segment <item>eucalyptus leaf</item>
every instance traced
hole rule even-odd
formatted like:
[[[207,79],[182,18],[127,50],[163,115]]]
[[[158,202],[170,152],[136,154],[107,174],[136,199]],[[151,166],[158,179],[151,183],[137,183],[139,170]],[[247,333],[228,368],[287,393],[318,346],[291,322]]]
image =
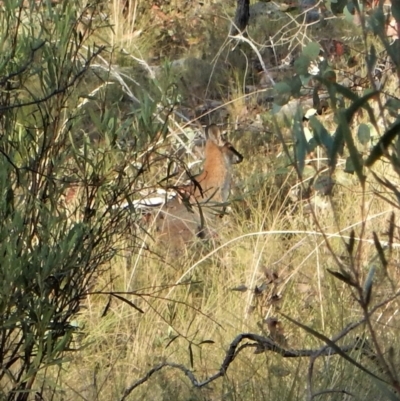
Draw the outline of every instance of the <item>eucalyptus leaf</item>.
[[[346,21],[352,23],[354,21],[354,17],[352,13],[349,11],[349,7],[347,4],[345,7],[344,5],[343,11]]]
[[[375,68],[377,61],[377,55],[375,46],[372,43],[370,49],[370,50],[366,57],[367,67],[370,72],[373,72]]]
[[[371,139],[370,130],[370,128],[367,124],[361,123],[358,128],[357,135],[359,142],[363,145],[364,145],[368,144]]]
[[[294,65],[295,70],[297,74],[302,75],[309,76],[308,71],[311,61],[311,59],[307,56],[303,54],[302,53],[299,58],[295,60]]]
[[[346,158],[346,161],[344,170],[345,172],[350,174],[354,174],[355,170],[354,164],[352,159],[350,156]]]
[[[294,118],[293,127],[293,132],[295,139],[295,146],[296,160],[298,168],[298,172],[301,177],[304,169],[306,156],[308,152],[308,143],[305,135],[304,128],[302,122],[302,112],[298,109]]]
[[[320,46],[318,43],[314,42],[310,42],[303,48],[302,53],[302,54],[306,56],[311,60],[315,60],[318,56],[321,50]]]
[[[275,84],[274,89],[280,94],[290,94],[292,90],[289,84],[285,82],[279,82]]]
[[[314,117],[310,117],[310,126],[312,127],[314,135],[314,138],[318,144],[324,147],[328,154],[332,154],[332,150],[333,144],[334,141],[332,136],[321,123],[318,119],[317,117],[313,116]]]
[[[398,119],[382,136],[378,142],[372,150],[365,163],[366,166],[369,167],[371,166],[382,156],[396,136],[400,133],[400,120]]]
[[[376,269],[376,267],[375,266],[371,266],[364,284],[363,291],[363,301],[365,306],[368,306],[370,303],[372,291],[373,281]]]

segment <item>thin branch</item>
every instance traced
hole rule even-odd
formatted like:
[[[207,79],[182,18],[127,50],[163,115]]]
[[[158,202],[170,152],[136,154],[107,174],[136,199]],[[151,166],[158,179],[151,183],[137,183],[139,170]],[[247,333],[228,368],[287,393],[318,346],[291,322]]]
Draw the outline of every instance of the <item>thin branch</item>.
[[[355,397],[354,394],[351,393],[345,390],[341,390],[327,389],[314,394],[312,397],[312,399],[319,396],[332,393],[338,393],[348,395],[352,397]]]
[[[124,401],[132,392],[136,388],[147,381],[155,373],[166,367],[170,367],[182,371],[189,379],[194,387],[200,388],[205,386],[219,378],[225,375],[230,365],[239,353],[245,348],[252,347],[257,347],[255,352],[259,353],[269,351],[277,353],[286,358],[311,357],[315,355],[325,356],[339,354],[334,348],[324,346],[318,349],[293,350],[293,349],[288,350],[281,347],[269,338],[257,334],[249,333],[244,333],[238,335],[231,343],[219,370],[214,374],[202,381],[199,381],[191,370],[180,364],[165,362],[156,366],[151,369],[140,379],[136,381],[126,388],[120,401]],[[360,342],[358,341],[350,345],[341,347],[341,353],[348,352],[360,348]],[[254,343],[245,343],[239,347],[240,343],[244,340],[250,340]]]
[[[246,43],[250,46],[257,56],[263,70],[266,76],[270,81],[272,85],[275,85],[275,82],[268,70],[261,55],[259,51],[252,41],[244,37],[242,33],[239,34],[234,36],[230,35],[229,36],[230,39],[232,39],[245,42]]]
[[[105,46],[100,46],[97,51],[93,52],[83,65],[81,70],[75,74],[72,78],[66,85],[61,88],[56,89],[51,92],[47,95],[39,99],[34,100],[23,103],[4,106],[0,106],[0,112],[17,108],[21,108],[25,106],[28,106],[42,103],[47,101],[58,94],[66,92],[70,87],[74,86],[78,79],[82,77],[87,71],[91,66],[92,60],[96,58],[105,48]]]

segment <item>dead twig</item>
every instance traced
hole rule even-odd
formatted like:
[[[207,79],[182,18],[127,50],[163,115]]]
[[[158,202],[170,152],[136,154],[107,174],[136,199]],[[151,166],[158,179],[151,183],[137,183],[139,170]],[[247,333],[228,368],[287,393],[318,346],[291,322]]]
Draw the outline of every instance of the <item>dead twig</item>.
[[[338,354],[337,350],[331,347],[324,346],[318,349],[309,349],[301,350],[285,349],[281,347],[269,338],[261,335],[250,333],[241,333],[231,343],[219,370],[214,374],[203,381],[199,381],[191,370],[180,364],[165,362],[158,365],[149,370],[143,377],[136,381],[126,388],[120,401],[124,401],[130,395],[132,391],[145,382],[155,373],[164,368],[168,367],[180,370],[188,377],[194,387],[201,388],[221,377],[225,375],[230,365],[236,357],[244,348],[255,347],[257,353],[269,351],[281,354],[283,358],[313,357],[314,355],[325,356]],[[340,348],[341,352],[349,352],[353,350],[362,348],[362,344],[358,340],[354,343]],[[253,342],[240,345],[240,343],[245,340],[249,340]]]

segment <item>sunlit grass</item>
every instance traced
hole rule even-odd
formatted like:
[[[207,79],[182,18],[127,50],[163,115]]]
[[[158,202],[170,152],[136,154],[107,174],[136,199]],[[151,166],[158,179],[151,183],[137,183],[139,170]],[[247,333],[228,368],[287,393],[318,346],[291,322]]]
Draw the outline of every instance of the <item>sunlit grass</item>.
[[[152,367],[166,361],[182,365],[193,371],[200,382],[219,370],[229,344],[238,334],[249,332],[269,336],[265,318],[275,317],[281,322],[289,349],[318,348],[322,341],[284,318],[281,313],[331,338],[341,332],[347,325],[363,318],[356,291],[329,273],[351,265],[346,247],[354,229],[356,246],[362,246],[354,257],[361,267],[360,276],[365,280],[372,264],[376,264],[377,272],[374,281],[373,302],[380,302],[398,290],[398,243],[393,247],[390,264],[385,272],[381,267],[373,241],[372,231],[385,241],[392,206],[373,192],[383,190],[369,174],[365,191],[355,177],[343,172],[345,160],[339,159],[334,176],[336,183],[332,197],[323,197],[323,202],[300,198],[297,189],[308,184],[316,170],[307,165],[308,180],[300,183],[292,164],[272,133],[234,135],[232,140],[239,151],[245,155],[245,161],[234,169],[233,211],[218,224],[218,236],[209,244],[196,243],[178,253],[170,252],[168,245],[157,243],[157,235],[148,226],[148,235],[142,230],[143,243],[127,235],[121,242],[120,250],[97,282],[79,315],[78,323],[81,331],[74,344],[79,350],[63,367],[59,392],[64,392],[66,399],[77,397],[90,400],[119,400],[128,386],[146,374]],[[310,396],[307,386],[312,382],[314,393],[327,391],[326,400],[379,399],[380,391],[367,375],[338,356],[318,357],[311,373],[309,358],[285,358],[272,352],[254,353],[254,348],[246,348],[239,353],[224,376],[202,389],[195,389],[181,371],[169,368],[158,372],[131,394],[129,400],[303,400]],[[128,0],[128,17],[120,1],[109,4],[112,23],[109,42],[118,49],[123,49],[147,63],[164,53],[157,48],[157,35],[150,30],[151,9],[146,2]],[[256,104],[246,101],[246,74],[233,68],[214,84],[212,94],[221,92],[232,122],[242,117]],[[211,74],[217,74],[212,68],[196,69],[202,63],[189,63],[182,76],[193,86],[179,87],[173,80],[180,76],[174,73],[156,78],[156,88],[184,88],[190,93],[195,86],[197,99],[205,93]],[[397,367],[399,356],[386,345],[392,344],[395,351],[398,307],[395,301],[373,316],[374,330]],[[341,342],[346,344],[369,333],[363,324]],[[354,351],[352,356],[378,375],[380,371],[373,362],[364,360]],[[219,35],[217,42],[204,45],[206,59],[224,41]],[[166,166],[161,163],[148,174],[153,184]],[[377,167],[377,173],[395,180],[382,165]],[[201,38],[210,40],[208,35],[222,33],[209,27]],[[171,115],[171,126],[175,129],[180,124],[176,115]],[[234,102],[224,97],[226,86]],[[180,46],[178,54],[191,50]],[[139,102],[138,109],[146,106]],[[186,101],[178,105],[186,107]]]

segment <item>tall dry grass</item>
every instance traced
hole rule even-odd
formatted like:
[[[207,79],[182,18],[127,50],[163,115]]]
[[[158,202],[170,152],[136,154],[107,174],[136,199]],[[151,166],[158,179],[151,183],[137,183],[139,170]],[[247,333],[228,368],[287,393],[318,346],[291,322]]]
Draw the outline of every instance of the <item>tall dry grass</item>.
[[[145,375],[153,367],[166,361],[188,367],[201,381],[219,369],[227,348],[237,334],[249,332],[270,335],[265,319],[276,316],[281,323],[288,347],[296,349],[317,348],[322,341],[284,318],[283,314],[329,337],[341,332],[346,325],[363,319],[363,312],[351,288],[328,273],[328,269],[338,270],[338,261],[345,265],[350,264],[346,246],[354,229],[358,252],[356,257],[361,276],[367,277],[370,265],[377,260],[372,235],[373,231],[384,237],[388,229],[388,222],[394,207],[378,195],[384,190],[369,174],[364,190],[355,177],[343,173],[344,160],[338,160],[335,177],[337,184],[332,195],[315,201],[294,199],[292,195],[300,185],[283,152],[265,154],[254,148],[251,137],[249,141],[237,140],[237,148],[247,159],[236,169],[233,213],[222,222],[218,240],[211,244],[197,244],[177,257],[170,257],[166,249],[147,237],[147,245],[139,249],[128,237],[120,244],[123,251],[111,261],[109,272],[101,277],[82,311],[78,321],[83,333],[76,343],[85,347],[61,371],[62,385],[60,399],[118,400],[129,385]],[[317,358],[311,378],[309,360],[305,358],[285,358],[272,352],[256,353],[249,349],[242,349],[223,377],[200,389],[194,388],[183,372],[172,368],[160,370],[134,391],[128,399],[157,400],[302,400],[309,397],[307,383],[312,381],[316,396],[332,400],[375,400],[391,398],[386,390],[371,380],[365,373],[338,356]],[[130,17],[125,17],[119,1],[110,5],[114,28],[109,40],[114,45],[140,55],[147,62],[144,52],[157,45],[155,38],[144,30],[149,23],[145,2],[129,0]],[[394,366],[398,366],[398,305],[397,300],[379,309],[372,319],[376,335],[393,361]],[[373,302],[378,303],[398,291],[398,243],[395,243],[387,273],[379,269],[374,279]],[[377,365],[364,359],[355,350],[351,356],[377,374],[381,373]],[[364,324],[342,342],[369,334]],[[125,295],[136,307],[114,298],[109,302],[108,292]],[[242,109],[242,92],[237,90],[239,107],[230,107],[232,113]],[[376,171],[389,178],[390,169],[381,164]]]

